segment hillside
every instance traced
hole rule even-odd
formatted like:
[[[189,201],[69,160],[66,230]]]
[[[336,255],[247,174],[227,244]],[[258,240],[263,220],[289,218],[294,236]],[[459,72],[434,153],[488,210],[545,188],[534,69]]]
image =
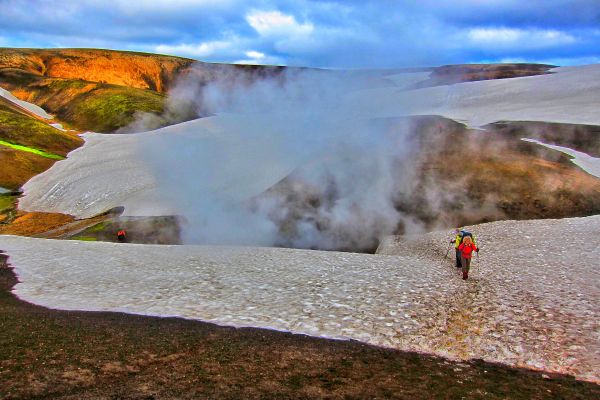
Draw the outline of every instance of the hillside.
[[[161,93],[165,93],[181,71],[193,64],[195,60],[177,57],[133,52],[93,49],[26,49],[0,48],[0,69],[16,71],[39,77],[103,83],[142,89],[147,89]]]
[[[0,49],[0,85],[22,100],[37,104],[63,121],[80,130],[91,130],[101,132],[111,132],[133,122],[136,114],[142,112],[160,114],[164,111],[165,92],[181,70],[191,65],[195,60],[147,54],[99,50],[73,49],[46,50],[28,49]]]
[[[179,120],[169,121],[159,119],[165,110],[166,94],[181,76],[193,74],[198,81],[208,82],[231,73],[240,75],[247,74],[250,78],[257,72],[282,70],[277,67],[268,67],[204,63],[195,60],[171,56],[110,50],[86,49],[24,49],[0,48],[0,86],[10,91],[20,99],[36,104],[78,130],[109,133],[130,125],[140,113],[148,113],[158,116],[158,127],[197,117],[195,114],[179,116]]]
[[[17,190],[32,177],[46,170],[57,160],[66,157],[67,153],[81,145],[84,141],[72,133],[65,132],[50,126],[24,109],[5,99],[0,97],[0,161],[2,165],[0,172],[0,186],[12,190]]]

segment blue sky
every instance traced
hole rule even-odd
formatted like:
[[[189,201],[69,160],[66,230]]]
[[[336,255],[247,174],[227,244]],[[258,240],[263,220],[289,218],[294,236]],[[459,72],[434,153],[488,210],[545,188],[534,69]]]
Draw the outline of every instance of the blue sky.
[[[184,56],[210,62],[230,62],[340,68],[381,68],[481,62],[541,62],[562,65],[600,63],[600,0],[412,0],[399,1],[383,0],[343,1],[283,0],[279,1],[201,0],[104,0],[0,0],[0,47],[85,47],[143,51]]]

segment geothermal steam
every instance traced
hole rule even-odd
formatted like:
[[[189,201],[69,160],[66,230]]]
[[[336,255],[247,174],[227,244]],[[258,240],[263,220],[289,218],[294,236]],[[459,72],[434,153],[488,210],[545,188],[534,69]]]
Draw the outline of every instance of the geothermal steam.
[[[204,115],[202,127],[185,132],[186,140],[154,144],[143,149],[158,184],[166,194],[171,207],[184,218],[183,236],[185,243],[253,245],[276,245],[307,248],[352,250],[373,250],[380,238],[398,231],[413,231],[419,227],[394,207],[393,198],[396,193],[410,191],[414,181],[412,173],[418,145],[410,139],[409,129],[401,124],[388,124],[370,119],[352,93],[359,89],[361,79],[331,72],[302,70],[279,72],[269,77],[257,77],[237,72],[207,84],[192,74],[181,80],[170,93],[171,104],[178,104],[186,110],[193,108],[200,115]],[[186,147],[175,152],[164,152],[174,144]]]

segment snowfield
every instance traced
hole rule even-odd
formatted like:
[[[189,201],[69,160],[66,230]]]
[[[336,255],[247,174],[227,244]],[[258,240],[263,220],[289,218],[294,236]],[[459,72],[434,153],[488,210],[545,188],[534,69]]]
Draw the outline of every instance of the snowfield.
[[[514,78],[469,82],[412,90],[401,90],[394,87],[370,89],[357,93],[352,100],[361,104],[365,113],[374,117],[394,117],[400,115],[440,115],[476,127],[499,121],[539,121],[580,124],[600,125],[600,114],[597,109],[600,102],[600,64],[586,66],[554,68],[551,74]]]
[[[314,154],[302,154],[298,149],[312,149],[316,144],[301,142],[307,127],[305,118],[296,120],[288,115],[273,116],[268,114],[224,115],[191,121],[150,132],[126,135],[84,135],[86,143],[47,171],[35,177],[24,186],[25,195],[18,206],[23,210],[66,213],[81,218],[89,217],[117,206],[125,206],[125,216],[169,215],[184,207],[165,198],[164,181],[173,187],[171,192],[190,189],[193,193],[182,193],[178,198],[200,198],[207,193],[231,194],[231,203],[242,201],[267,189],[299,166],[311,161]],[[402,90],[403,85],[426,78],[423,72],[388,76],[389,87],[357,91],[340,103],[342,109],[352,110],[340,130],[357,126],[373,118],[431,114],[441,115],[476,127],[496,121],[531,120],[600,125],[600,64],[580,67],[556,68],[552,74],[509,79],[472,82],[414,90]],[[208,186],[193,186],[187,181],[179,181],[182,172],[200,168],[208,174],[198,181]],[[153,152],[160,152],[161,165],[152,165]]]
[[[591,175],[600,178],[600,158],[593,157],[585,153],[561,146],[547,144],[537,140],[533,139],[523,138],[522,140],[538,144],[543,146],[554,150],[559,151],[570,156],[572,162]]]
[[[36,115],[41,118],[46,119],[52,119],[53,117],[47,113],[44,109],[34,104],[24,101],[20,100],[13,95],[7,90],[0,87],[0,96],[4,98],[22,108]]]
[[[341,339],[354,339],[377,345],[436,354],[457,359],[477,358],[543,370],[572,374],[581,379],[600,382],[600,216],[559,220],[507,221],[480,225],[472,228],[482,249],[468,281],[463,281],[452,264],[452,255],[443,261],[450,235],[446,232],[434,232],[408,238],[389,238],[383,242],[377,255],[264,248],[141,245],[49,240],[0,235],[0,248],[7,252],[19,278],[14,292],[24,300],[47,307],[72,310],[106,310],[150,315],[175,316],[235,326],[252,326]]]

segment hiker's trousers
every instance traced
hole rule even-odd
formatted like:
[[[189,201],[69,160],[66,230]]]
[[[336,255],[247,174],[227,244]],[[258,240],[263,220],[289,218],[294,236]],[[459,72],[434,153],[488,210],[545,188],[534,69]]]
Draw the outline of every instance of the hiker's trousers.
[[[456,260],[456,267],[460,267],[462,265],[461,258],[462,257],[461,252],[461,251],[457,249],[459,248],[455,248]]]
[[[461,255],[461,258],[462,272],[466,272],[468,273],[470,268],[471,258],[465,258],[465,257]]]

